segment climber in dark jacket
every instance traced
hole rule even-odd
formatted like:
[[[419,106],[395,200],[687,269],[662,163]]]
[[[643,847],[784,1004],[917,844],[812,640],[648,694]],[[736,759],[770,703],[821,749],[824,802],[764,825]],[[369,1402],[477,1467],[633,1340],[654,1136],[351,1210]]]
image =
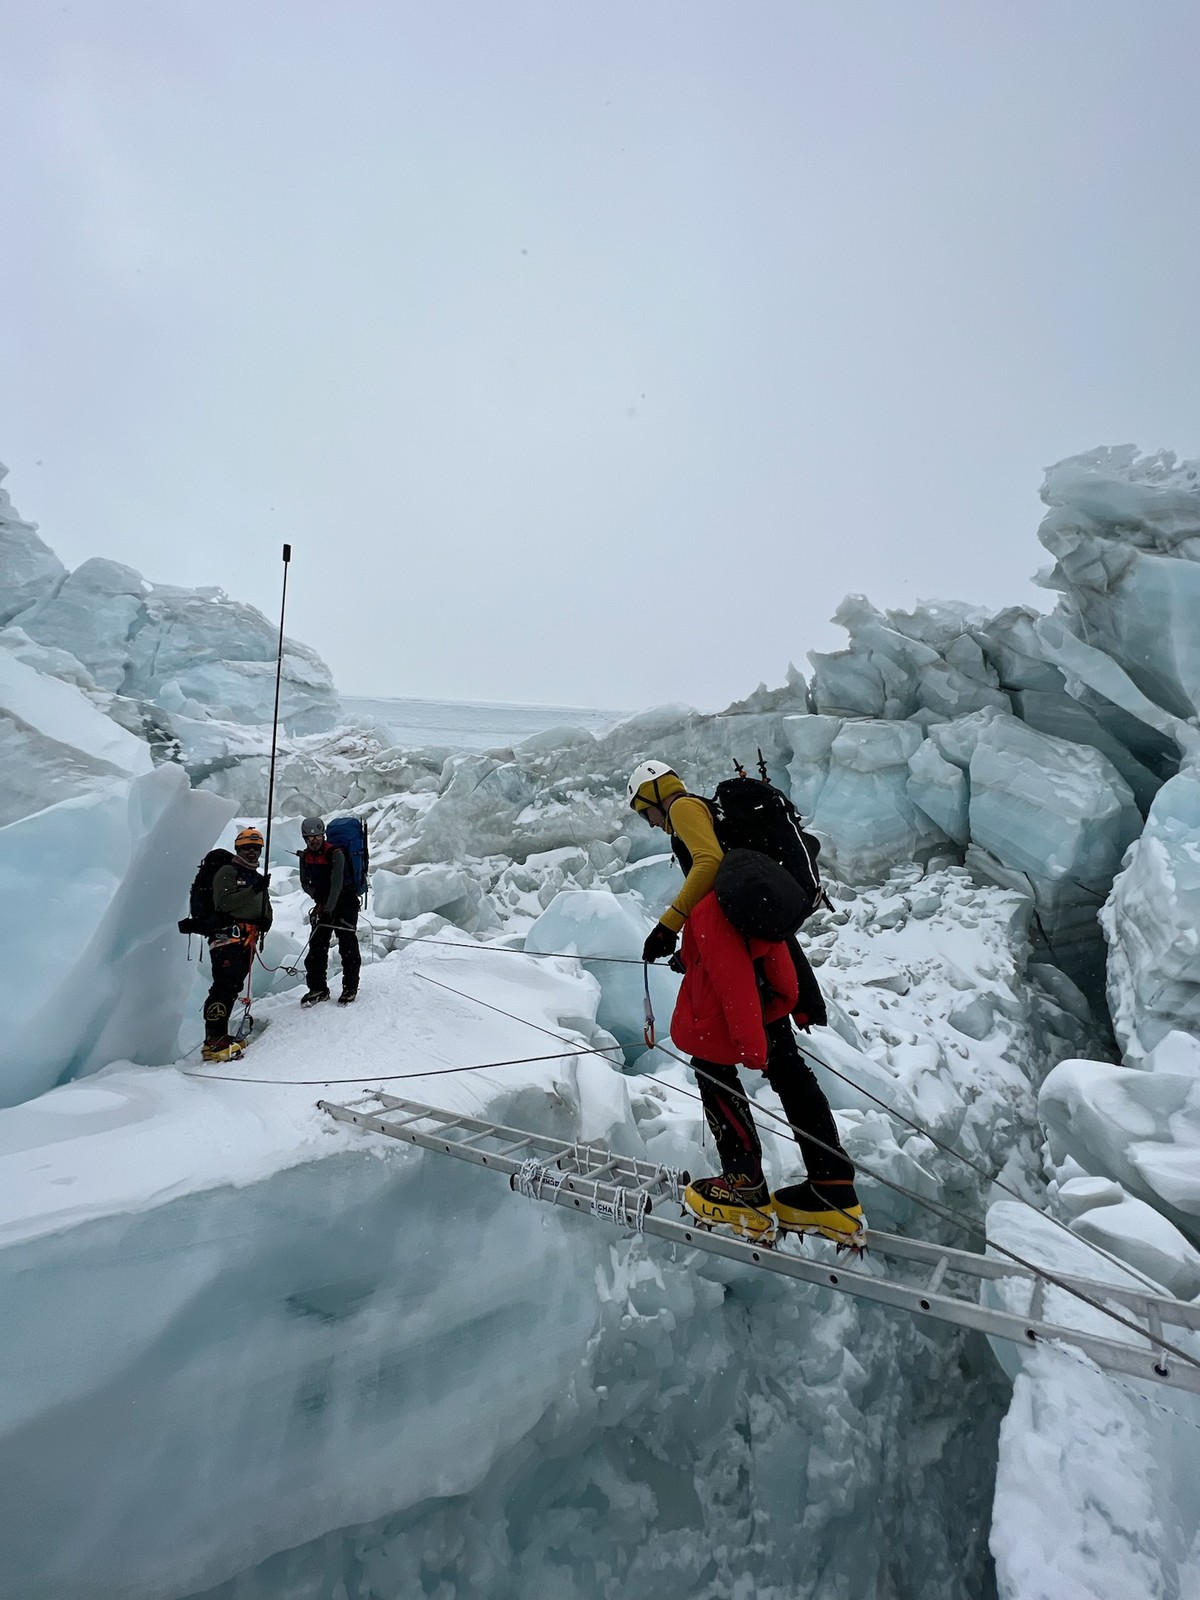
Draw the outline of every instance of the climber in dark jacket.
[[[357,996],[361,966],[361,953],[356,932],[361,905],[355,887],[353,871],[343,849],[328,842],[322,818],[313,816],[304,818],[301,828],[305,846],[299,857],[300,885],[315,903],[309,917],[313,929],[304,968],[309,990],[301,999],[302,1006],[309,1007],[329,999],[328,962],[331,939],[335,931],[341,958],[343,987],[338,1004],[350,1004]]]
[[[669,837],[685,876],[683,888],[647,938],[642,959],[652,961],[672,954],[680,927],[684,941],[675,963],[684,966],[685,980],[672,1024],[672,1039],[692,1055],[704,1108],[723,1166],[722,1175],[692,1183],[684,1199],[706,1220],[729,1223],[744,1232],[763,1233],[772,1225],[771,1212],[781,1227],[847,1240],[866,1226],[854,1184],[854,1167],[841,1147],[830,1105],[813,1071],[799,1050],[791,1021],[803,1029],[827,1023],[827,1013],[816,978],[795,938],[772,944],[744,938],[732,928],[711,892],[723,855],[706,801],[688,793],[680,777],[662,762],[647,761],[636,769],[627,786],[630,806]],[[761,1145],[736,1068],[739,1062],[763,1072],[778,1096],[805,1161],[806,1181],[768,1193],[761,1166]],[[759,984],[761,1004],[752,1025],[745,1001],[752,983]]]
[[[208,937],[212,982],[204,1007],[205,1039],[201,1054],[206,1061],[221,1062],[237,1059],[244,1051],[244,1041],[232,1039],[228,1032],[229,1016],[250,970],[259,938],[271,925],[272,917],[267,880],[257,871],[264,843],[262,834],[256,828],[241,829],[235,840],[233,859],[217,869],[212,881],[213,908],[219,925]]]

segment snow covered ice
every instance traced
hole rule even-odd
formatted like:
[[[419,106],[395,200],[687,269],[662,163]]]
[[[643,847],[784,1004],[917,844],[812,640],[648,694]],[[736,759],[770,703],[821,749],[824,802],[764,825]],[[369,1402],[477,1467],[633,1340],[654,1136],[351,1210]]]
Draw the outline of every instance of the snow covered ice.
[[[69,573],[0,491],[0,953],[7,979],[0,1085],[0,1320],[7,1367],[0,1416],[0,1593],[27,1600],[388,1600],[413,1594],[559,1600],[857,1600],[920,1594],[930,1600],[1186,1600],[1200,1592],[1200,1406],[1190,1394],[1104,1373],[1070,1344],[1033,1350],[662,1243],[513,1196],[497,1175],[345,1127],[315,1106],[385,1090],[698,1173],[714,1169],[691,1074],[662,1047],[678,980],[662,966],[649,979],[660,1048],[645,1049],[640,942],[680,880],[662,841],[624,808],[625,775],[648,754],[673,763],[702,794],[758,751],[819,836],[831,900],[802,933],[831,1015],[806,1041],[859,1175],[871,1226],[978,1252],[1003,1251],[1099,1282],[1200,1296],[1200,750],[1195,584],[1200,567],[1200,476],[1195,465],[1118,448],[1050,468],[1044,489],[1053,613],[929,602],[887,613],[854,595],[838,611],[850,642],[715,716],[667,705],[601,730],[562,726],[490,748],[398,748],[378,723],[340,725],[330,676],[311,649],[288,641],[271,866],[275,911],[247,1057],[222,1070],[199,1065],[199,1006],[208,978],[175,930],[199,855],[249,820],[262,825],[275,637],[266,619],[216,590],[174,590],[100,557]],[[295,965],[307,931],[294,860],[300,816],[346,809],[369,822],[374,872],[358,1004],[300,1013]],[[800,1174],[770,1090],[752,1083],[772,1184]],[[1101,1312],[1050,1285],[1044,1314],[1068,1327],[1133,1340]],[[1010,1280],[984,1299],[1030,1316]]]

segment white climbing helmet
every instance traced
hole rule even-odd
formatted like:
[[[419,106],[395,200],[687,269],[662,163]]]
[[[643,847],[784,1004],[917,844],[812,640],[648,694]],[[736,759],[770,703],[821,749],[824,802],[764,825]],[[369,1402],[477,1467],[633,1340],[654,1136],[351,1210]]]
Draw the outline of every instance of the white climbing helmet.
[[[678,776],[670,766],[657,760],[648,760],[641,763],[630,775],[627,786],[627,804],[634,809],[639,790],[646,784],[654,784],[654,799],[660,799],[657,786],[658,780],[668,776],[675,777],[678,781]]]

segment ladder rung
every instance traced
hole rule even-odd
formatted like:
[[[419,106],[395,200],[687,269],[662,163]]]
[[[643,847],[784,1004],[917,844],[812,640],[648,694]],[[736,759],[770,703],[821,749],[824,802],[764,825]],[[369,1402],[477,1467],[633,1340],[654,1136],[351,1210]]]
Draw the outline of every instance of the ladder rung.
[[[932,1295],[938,1292],[949,1265],[949,1256],[943,1255],[938,1262],[925,1287],[925,1295]]]
[[[602,1177],[611,1172],[621,1164],[619,1158],[614,1158],[598,1167],[584,1170],[578,1169],[569,1173],[567,1187],[571,1187],[571,1180],[576,1179],[589,1183]]]
[[[482,1140],[495,1137],[493,1133],[489,1130],[485,1130],[474,1134],[461,1140],[455,1141],[456,1147],[461,1148],[465,1148],[473,1146]]]
[[[533,1143],[537,1142],[534,1136],[528,1136],[503,1147],[495,1153],[499,1156],[506,1157],[511,1155],[517,1150],[524,1148]]]

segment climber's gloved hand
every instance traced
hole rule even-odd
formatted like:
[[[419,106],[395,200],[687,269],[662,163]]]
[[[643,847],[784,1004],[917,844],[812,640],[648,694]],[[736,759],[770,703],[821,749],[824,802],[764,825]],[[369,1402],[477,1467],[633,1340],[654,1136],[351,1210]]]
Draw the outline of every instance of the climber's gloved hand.
[[[667,965],[669,969],[678,974],[683,975],[686,970],[684,963],[680,954],[677,952],[668,959]]]
[[[642,958],[643,962],[653,962],[671,956],[675,951],[678,940],[677,934],[659,921],[651,931],[643,945]]]

